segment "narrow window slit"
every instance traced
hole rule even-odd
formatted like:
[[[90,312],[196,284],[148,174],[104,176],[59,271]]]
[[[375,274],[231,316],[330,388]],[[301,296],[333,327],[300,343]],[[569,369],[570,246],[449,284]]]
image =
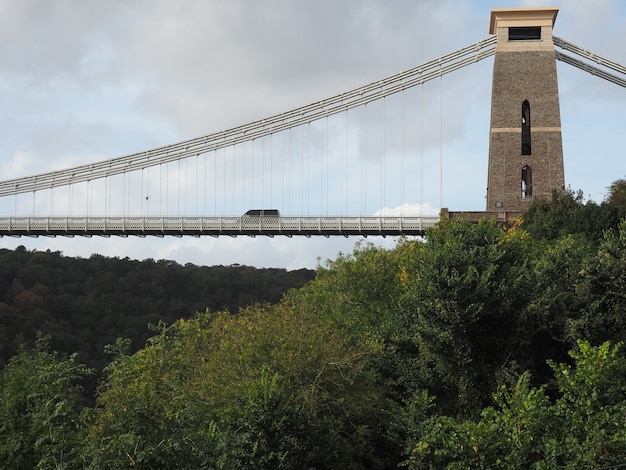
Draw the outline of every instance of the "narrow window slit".
[[[532,197],[532,171],[530,166],[526,165],[521,169],[521,195],[522,199],[526,199]]]
[[[521,155],[531,155],[531,134],[530,111],[530,106],[528,100],[525,100],[522,104],[522,113],[521,122],[522,138]]]

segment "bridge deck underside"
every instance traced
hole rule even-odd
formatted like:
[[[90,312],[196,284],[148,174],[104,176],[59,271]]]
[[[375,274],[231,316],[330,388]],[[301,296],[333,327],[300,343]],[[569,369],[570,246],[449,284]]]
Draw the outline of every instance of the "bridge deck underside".
[[[8,217],[0,218],[0,236],[10,236],[14,237],[29,236],[33,237],[42,236],[122,236],[243,236],[348,236],[352,235],[373,236],[424,235],[426,229],[433,227],[440,221],[439,217],[162,217]]]

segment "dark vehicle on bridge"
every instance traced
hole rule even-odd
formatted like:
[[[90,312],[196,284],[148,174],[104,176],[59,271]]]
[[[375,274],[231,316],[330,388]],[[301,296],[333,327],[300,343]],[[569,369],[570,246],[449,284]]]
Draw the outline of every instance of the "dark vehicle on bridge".
[[[245,217],[280,217],[280,213],[279,210],[273,209],[251,209],[253,210],[249,210],[242,216]]]

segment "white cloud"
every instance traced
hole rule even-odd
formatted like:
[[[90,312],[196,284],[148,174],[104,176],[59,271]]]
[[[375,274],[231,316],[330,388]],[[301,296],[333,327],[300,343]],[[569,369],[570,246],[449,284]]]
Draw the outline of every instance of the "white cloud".
[[[31,156],[28,152],[18,151],[8,159],[0,160],[0,174],[2,174],[4,179],[10,179],[23,176],[29,168],[28,162],[31,160]]]
[[[439,214],[440,208],[433,207],[430,203],[418,204],[405,203],[395,207],[386,207],[379,210],[374,213],[374,216],[402,216],[411,217],[422,216],[427,217],[436,216]]]

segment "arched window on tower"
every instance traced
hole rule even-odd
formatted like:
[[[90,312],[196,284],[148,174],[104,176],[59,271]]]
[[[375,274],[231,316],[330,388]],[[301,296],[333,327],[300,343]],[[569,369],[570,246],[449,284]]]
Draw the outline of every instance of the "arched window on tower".
[[[521,169],[521,195],[522,199],[526,199],[532,197],[532,171],[530,166],[526,165]]]
[[[521,120],[522,138],[521,155],[531,155],[531,135],[530,131],[531,127],[530,120],[530,106],[528,100],[524,100],[522,104],[522,115]]]

